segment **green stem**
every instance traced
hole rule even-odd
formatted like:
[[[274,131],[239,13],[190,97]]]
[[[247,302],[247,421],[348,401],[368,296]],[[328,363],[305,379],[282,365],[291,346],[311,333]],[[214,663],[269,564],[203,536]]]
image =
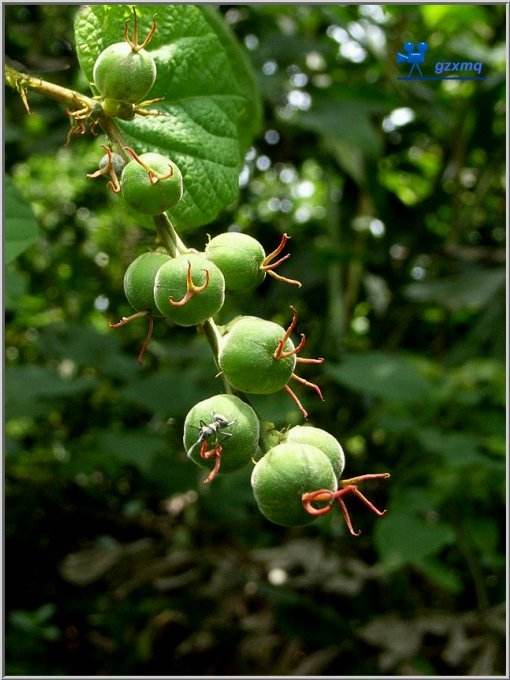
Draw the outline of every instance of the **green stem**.
[[[172,232],[167,229],[166,222],[163,215],[157,215],[153,218],[156,225],[157,231],[161,241],[168,252],[172,257],[176,257],[179,253],[178,250],[177,243]]]
[[[162,213],[162,214],[155,217],[155,221],[158,220],[159,225],[167,232],[169,236],[175,244],[175,246],[179,254],[184,254],[190,252],[190,250],[184,243],[179,236],[174,227],[170,219],[166,213]]]
[[[5,65],[5,76],[6,84],[15,89],[24,97],[22,93],[29,89],[56,100],[70,107],[87,107],[93,110],[103,111],[98,101],[84,95],[78,92],[44,80],[34,76],[20,72],[10,66]]]
[[[211,348],[216,366],[219,372],[221,370],[219,364],[219,356],[222,340],[217,326],[212,318],[204,322],[201,326]],[[232,394],[232,388],[224,380],[226,392]]]

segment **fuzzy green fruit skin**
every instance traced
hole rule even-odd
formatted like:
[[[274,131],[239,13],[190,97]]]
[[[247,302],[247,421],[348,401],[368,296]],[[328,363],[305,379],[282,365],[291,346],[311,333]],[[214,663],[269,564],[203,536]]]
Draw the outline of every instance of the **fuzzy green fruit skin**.
[[[148,311],[156,315],[160,314],[154,302],[154,287],[156,274],[162,265],[171,259],[168,255],[157,252],[147,252],[139,256],[130,264],[125,273],[124,278],[124,290],[127,300],[136,311]]]
[[[329,459],[338,480],[340,480],[345,466],[345,456],[342,447],[336,438],[325,430],[308,425],[302,426],[299,425],[292,428],[286,433],[286,442],[294,442],[314,446],[323,452]]]
[[[206,256],[218,266],[225,277],[226,287],[228,291],[241,293],[250,291],[259,285],[265,278],[265,272],[260,268],[265,256],[265,252],[261,244],[251,236],[235,232],[226,232],[215,237],[208,243],[205,249]]]
[[[167,174],[171,165],[174,174],[169,178],[158,180],[155,184],[151,183],[148,173],[136,160],[130,161],[124,168],[121,179],[121,188],[123,197],[126,203],[143,214],[152,215],[157,215],[174,206],[182,198],[183,188],[182,176],[179,169],[169,158],[157,153],[150,152],[140,155],[140,159],[148,166],[160,175]]]
[[[189,326],[200,324],[216,314],[223,306],[225,291],[225,285],[224,278],[220,270],[202,254],[191,253],[172,258],[159,269],[156,276],[154,288],[154,300],[157,308],[161,314],[178,325]],[[206,278],[204,270],[208,270],[210,279],[208,287],[193,297],[183,307],[176,307],[167,302],[170,296],[176,301],[181,300],[186,292],[186,277],[189,263],[191,263],[191,274],[193,283],[198,286],[204,285]]]
[[[93,74],[94,83],[98,90],[105,98],[133,103],[141,101],[148,93],[154,84],[156,77],[156,65],[151,55],[144,49],[135,52],[127,42],[120,42],[111,45],[101,52],[94,65]]]
[[[301,526],[311,523],[315,518],[307,513],[303,508],[301,498],[303,493],[322,489],[337,490],[337,480],[329,459],[322,451],[311,445],[286,442],[274,447],[256,463],[251,476],[251,483],[255,499],[260,512],[271,522],[284,526]]]
[[[234,395],[221,394],[197,403],[188,413],[185,420],[183,443],[187,452],[197,441],[201,420],[208,424],[212,421],[212,414],[220,414],[234,423],[217,433],[217,442],[223,447],[220,472],[227,473],[238,469],[249,463],[252,458],[256,455],[259,437],[259,421],[254,411],[250,406]],[[215,462],[214,458],[206,460],[202,459],[199,454],[200,446],[195,446],[189,457],[198,465],[212,469]],[[216,441],[213,437],[208,437],[209,448],[213,448]],[[231,433],[232,437],[224,436],[223,432]]]
[[[232,327],[225,337],[219,356],[219,365],[226,379],[234,388],[247,393],[256,394],[269,394],[279,391],[287,384],[294,370],[296,363],[295,355],[277,360],[273,356],[278,343],[285,336],[285,330],[278,324],[252,316],[247,316],[239,319]],[[285,351],[292,351],[295,347],[290,339],[285,344]]]

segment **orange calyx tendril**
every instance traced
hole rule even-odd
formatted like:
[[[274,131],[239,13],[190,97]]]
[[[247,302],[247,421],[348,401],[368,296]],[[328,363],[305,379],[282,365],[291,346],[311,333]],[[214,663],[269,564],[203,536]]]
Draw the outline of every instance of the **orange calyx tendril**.
[[[156,17],[153,16],[151,27],[144,41],[140,44],[138,42],[138,18],[135,10],[133,7],[133,35],[132,40],[129,35],[129,20],[125,22],[124,38],[134,52],[138,52],[143,49],[148,45],[157,29]]]
[[[108,163],[104,167],[99,169],[93,173],[89,173],[85,176],[89,178],[95,178],[108,175],[110,178],[106,186],[114,193],[119,193],[121,189],[119,180],[113,164],[112,151],[110,147],[106,145],[102,145],[103,148],[108,156]]]
[[[260,269],[274,278],[292,285],[295,285],[301,288],[302,285],[300,281],[281,276],[274,271],[277,267],[285,261],[290,258],[291,254],[287,254],[276,260],[276,259],[284,249],[290,237],[285,232],[281,238],[280,242],[276,249],[267,255],[263,260],[260,266]]]
[[[292,319],[281,340],[279,340],[273,355],[274,360],[280,360],[288,358],[292,356],[296,356],[296,363],[309,364],[321,364],[325,361],[323,357],[314,359],[310,358],[302,358],[297,356],[306,344],[306,336],[300,333],[300,342],[291,350],[284,349],[297,325],[298,315],[296,310],[293,306],[289,306],[292,312]],[[314,390],[321,400],[325,400],[318,385],[299,376],[294,371],[291,375],[291,379],[304,385]],[[288,384],[284,388],[287,393],[296,404],[305,419],[305,421],[308,417],[308,413],[301,403],[298,397]]]
[[[169,304],[175,307],[183,307],[191,298],[205,290],[208,286],[210,281],[210,274],[208,269],[204,269],[200,270],[205,273],[205,282],[201,285],[197,285],[193,283],[191,272],[191,263],[188,259],[188,264],[186,278],[186,292],[182,298],[176,302],[171,295],[168,299]]]
[[[212,482],[218,474],[220,470],[221,464],[221,456],[223,451],[223,447],[217,443],[213,449],[208,449],[208,444],[206,440],[204,440],[201,445],[200,450],[200,457],[205,460],[215,457],[215,461],[214,466],[209,474],[203,481],[204,485],[205,484]]]
[[[148,325],[147,332],[137,357],[138,363],[143,364],[143,360],[151,340],[154,326],[154,320],[151,314],[147,311],[140,311],[128,317],[122,317],[117,323],[109,322],[109,328],[119,328],[139,318],[147,317]]]
[[[350,494],[354,495],[361,500],[364,505],[372,512],[380,517],[386,514],[387,510],[380,510],[359,490],[357,485],[361,482],[370,479],[389,479],[390,473],[371,473],[348,479],[339,482],[342,488],[334,492],[327,489],[320,489],[315,491],[303,493],[301,498],[303,507],[306,512],[313,516],[321,516],[327,514],[332,510],[334,501],[337,502],[341,510],[348,529],[351,535],[356,536],[360,535],[361,531],[354,530],[348,509],[343,498]],[[315,503],[326,503],[327,505],[318,508],[313,505]]]
[[[131,157],[134,160],[147,172],[148,177],[151,184],[155,185],[158,181],[168,179],[172,177],[174,173],[173,167],[169,163],[169,169],[166,174],[162,174],[157,172],[141,159],[135,151],[130,147],[125,146],[124,149]]]

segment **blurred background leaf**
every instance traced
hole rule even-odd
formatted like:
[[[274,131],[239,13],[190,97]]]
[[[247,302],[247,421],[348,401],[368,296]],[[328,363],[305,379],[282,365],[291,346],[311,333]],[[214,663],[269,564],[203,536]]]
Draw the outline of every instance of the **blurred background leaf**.
[[[4,260],[7,264],[13,260],[28,247],[38,239],[38,229],[37,224],[30,206],[13,183],[11,177],[5,176],[4,192],[5,210],[4,214],[5,226],[5,255]]]

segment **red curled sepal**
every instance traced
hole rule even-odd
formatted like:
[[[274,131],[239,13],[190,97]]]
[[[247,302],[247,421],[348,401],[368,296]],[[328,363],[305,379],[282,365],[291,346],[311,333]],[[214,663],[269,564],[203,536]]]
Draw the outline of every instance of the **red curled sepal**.
[[[186,292],[180,300],[175,301],[171,295],[168,300],[169,304],[175,307],[183,307],[191,298],[205,290],[209,286],[210,280],[210,274],[208,269],[203,269],[205,276],[205,280],[204,284],[198,286],[193,283],[191,269],[191,263],[188,259],[188,264],[186,278]]]
[[[154,320],[151,314],[147,311],[140,311],[128,317],[122,317],[117,323],[109,322],[109,328],[119,328],[137,319],[146,317],[148,322],[146,335],[140,349],[137,359],[138,363],[143,364],[144,355],[150,343],[152,337],[154,325]]]
[[[125,22],[124,38],[134,52],[138,52],[145,48],[148,45],[157,29],[156,15],[153,16],[151,28],[144,40],[140,43],[138,42],[139,38],[138,31],[138,20],[136,11],[133,7],[133,37],[131,38],[129,34],[129,20]]]
[[[107,186],[113,193],[118,193],[121,191],[121,187],[113,161],[113,154],[112,149],[108,146],[102,144],[102,147],[105,151],[108,159],[107,163],[102,167],[101,167],[93,173],[85,174],[89,178],[96,178],[102,176],[109,176],[109,180]]]
[[[204,485],[205,484],[212,482],[218,474],[220,470],[221,464],[221,456],[223,451],[223,447],[217,443],[213,449],[208,449],[208,444],[206,440],[204,440],[201,445],[200,450],[200,457],[205,460],[208,460],[210,458],[215,457],[215,463],[213,468],[207,477],[203,481]]]
[[[152,168],[130,147],[124,146],[126,153],[146,171],[150,182],[153,185],[159,181],[169,179],[173,176],[174,172],[172,165],[169,163],[169,170],[164,174],[159,173]],[[160,98],[153,100],[148,100],[148,103],[162,100]]]
[[[278,266],[288,259],[291,255],[287,254],[276,260],[276,259],[284,249],[290,237],[285,232],[281,238],[280,242],[276,249],[267,255],[263,260],[260,266],[260,269],[272,277],[283,282],[300,287],[302,286],[300,281],[281,276],[274,271]]]
[[[300,340],[293,350],[287,351],[284,349],[287,342],[290,338],[297,324],[298,316],[297,311],[291,304],[292,317],[291,321],[283,337],[278,343],[273,354],[274,360],[279,360],[287,358],[291,356],[296,356],[296,363],[309,364],[321,364],[325,361],[323,357],[317,358],[304,358],[297,356],[306,344],[306,334],[300,334]],[[293,372],[291,376],[291,379],[304,385],[314,390],[321,400],[325,400],[318,385],[299,376]],[[291,398],[296,404],[305,419],[308,419],[308,413],[291,387],[287,384],[284,389]]]
[[[357,484],[368,479],[389,479],[390,473],[371,473],[353,478],[344,480],[340,482],[342,488],[334,492],[327,489],[321,489],[310,492],[303,493],[301,498],[304,510],[309,514],[313,516],[321,516],[327,514],[332,510],[334,501],[338,503],[343,515],[350,534],[354,536],[359,536],[362,531],[354,531],[349,512],[344,501],[345,496],[352,494],[359,498],[369,510],[379,516],[386,514],[387,510],[380,510],[358,489]],[[328,504],[318,508],[313,503],[326,503]]]

